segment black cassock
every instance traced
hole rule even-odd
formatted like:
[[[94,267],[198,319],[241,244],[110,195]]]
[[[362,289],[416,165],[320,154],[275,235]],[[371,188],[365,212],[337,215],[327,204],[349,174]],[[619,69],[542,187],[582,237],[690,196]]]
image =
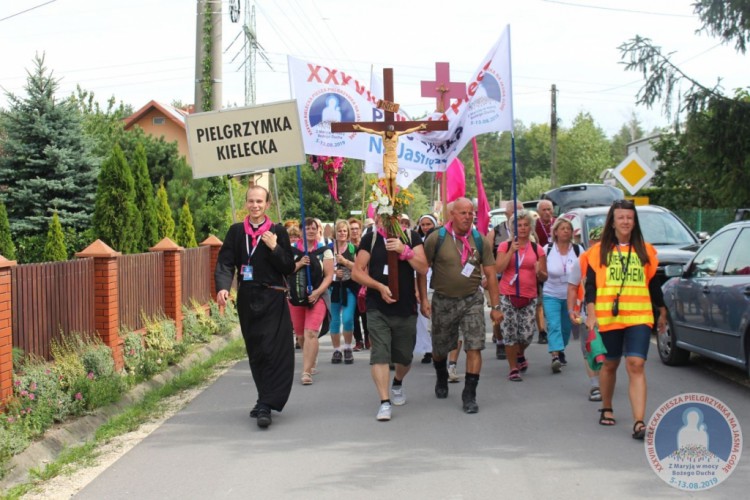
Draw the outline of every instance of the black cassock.
[[[293,272],[295,266],[288,234],[282,224],[277,224],[271,229],[277,236],[277,246],[273,252],[258,238],[257,248],[253,248],[252,239],[246,235],[243,222],[230,226],[219,253],[215,276],[217,290],[230,290],[233,276],[237,272],[239,288],[237,298],[237,310],[251,370],[258,394],[257,403],[266,405],[275,411],[281,411],[288,400],[293,383],[294,363],[293,329],[286,294],[278,289],[286,286],[285,278]],[[253,281],[244,281],[241,269],[244,265],[252,265]]]

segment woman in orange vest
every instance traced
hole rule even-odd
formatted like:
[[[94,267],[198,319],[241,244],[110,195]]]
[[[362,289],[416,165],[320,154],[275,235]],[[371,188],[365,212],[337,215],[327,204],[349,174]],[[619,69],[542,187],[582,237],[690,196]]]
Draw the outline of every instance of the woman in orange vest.
[[[634,422],[632,438],[644,439],[646,427],[644,421],[647,390],[645,372],[645,364],[654,322],[653,307],[659,307],[657,330],[662,334],[666,329],[666,311],[661,289],[654,278],[658,263],[655,249],[644,241],[633,201],[619,200],[612,204],[605,222],[601,242],[591,248],[585,286],[587,309],[586,326],[590,330],[598,326],[604,344],[607,350],[606,359],[600,372],[602,403],[599,421],[600,425],[611,426],[615,424],[612,402],[617,370],[622,356],[626,357],[626,368],[629,380],[629,395]]]

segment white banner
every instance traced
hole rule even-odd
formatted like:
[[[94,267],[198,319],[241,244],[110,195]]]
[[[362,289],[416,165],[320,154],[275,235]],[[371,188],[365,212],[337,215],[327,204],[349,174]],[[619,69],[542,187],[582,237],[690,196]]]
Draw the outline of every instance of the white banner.
[[[408,171],[444,171],[472,137],[483,133],[509,131],[513,126],[510,45],[510,27],[506,26],[498,41],[485,57],[467,84],[467,98],[454,101],[444,113],[435,113],[427,119],[448,121],[450,128],[446,131],[410,134],[399,139],[399,167]],[[348,157],[383,164],[379,158],[383,152],[381,137],[363,133],[330,133],[330,122],[382,121],[382,111],[374,107],[379,97],[363,83],[339,68],[331,68],[289,57],[290,85],[298,106],[305,150],[307,154]],[[399,115],[396,120],[407,119]]]

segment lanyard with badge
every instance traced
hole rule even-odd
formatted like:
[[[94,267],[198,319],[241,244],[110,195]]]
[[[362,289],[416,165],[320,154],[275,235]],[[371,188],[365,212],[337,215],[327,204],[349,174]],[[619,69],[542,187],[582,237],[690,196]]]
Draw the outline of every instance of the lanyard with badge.
[[[260,239],[251,251],[249,237],[246,233],[246,248],[248,256],[248,265],[241,265],[241,272],[243,281],[253,281],[253,267],[249,262],[257,248],[261,244]]]
[[[620,288],[613,302],[612,309],[612,316],[619,316],[619,300],[623,290],[627,275],[627,271],[629,266],[632,248],[632,245],[629,245],[627,260],[623,263],[623,257],[618,244],[616,247],[619,257],[623,275],[621,281]]]
[[[460,252],[463,266],[461,273],[464,277],[470,278],[475,270],[475,266],[471,262],[471,258],[475,257],[476,251],[472,249],[468,243],[468,236],[465,236],[463,240],[456,237],[455,231],[451,230],[451,234],[457,247],[457,242],[461,240],[462,247]],[[465,250],[469,255],[465,263],[463,263],[463,254]],[[464,246],[469,247],[465,249]]]
[[[519,272],[522,267],[523,262],[526,256],[526,254],[530,245],[528,242],[527,244],[524,248],[523,255],[519,256],[518,267],[516,270],[516,272],[512,278],[509,283],[511,285],[515,284],[519,274]]]

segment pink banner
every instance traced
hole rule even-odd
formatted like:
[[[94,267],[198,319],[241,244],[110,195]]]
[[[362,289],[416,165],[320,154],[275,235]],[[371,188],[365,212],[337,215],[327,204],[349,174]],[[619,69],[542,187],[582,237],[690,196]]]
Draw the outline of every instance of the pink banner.
[[[465,171],[463,163],[456,157],[447,169],[447,183],[446,187],[447,195],[447,202],[449,203],[460,197],[465,197],[466,188],[465,177]]]
[[[484,235],[487,235],[489,227],[489,212],[490,208],[483,185],[481,175],[481,171],[477,146],[475,138],[472,138],[473,160],[474,161],[477,189],[477,230]]]

